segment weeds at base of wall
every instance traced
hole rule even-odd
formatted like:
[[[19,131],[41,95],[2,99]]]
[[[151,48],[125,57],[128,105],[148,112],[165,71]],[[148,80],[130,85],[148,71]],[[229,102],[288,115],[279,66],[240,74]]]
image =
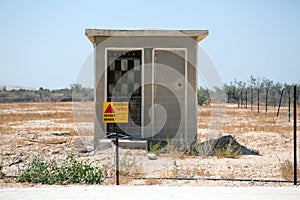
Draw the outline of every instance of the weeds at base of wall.
[[[158,155],[160,152],[161,154],[161,144],[162,146],[161,142],[150,142],[149,147],[149,151],[147,152],[152,153],[154,153]]]
[[[148,152],[150,153],[154,153],[157,155],[164,154],[170,156],[177,157],[182,154],[180,153],[182,152],[181,150],[170,137],[167,137],[165,142],[157,141],[153,141],[149,143],[149,148]]]
[[[230,145],[228,146],[223,147],[225,146],[223,146],[217,147],[214,152],[218,159],[219,158],[231,158],[236,159],[241,158],[239,157],[243,154],[242,153],[241,149],[237,147],[234,145]]]

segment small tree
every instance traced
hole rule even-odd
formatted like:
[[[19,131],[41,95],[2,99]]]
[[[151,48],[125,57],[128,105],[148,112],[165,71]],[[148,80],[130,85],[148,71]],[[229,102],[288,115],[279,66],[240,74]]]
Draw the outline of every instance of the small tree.
[[[225,84],[224,85],[224,89],[227,96],[227,102],[230,103],[233,99],[234,103],[236,100],[236,96],[237,96],[236,92],[237,90],[236,85],[234,85],[231,81],[229,85]]]
[[[204,89],[203,87],[200,87],[197,92],[197,97],[198,105],[202,105],[206,103],[207,103],[210,98],[209,91],[208,89]]]
[[[76,93],[80,93],[80,92],[82,89],[82,85],[78,83],[73,83],[75,84],[71,84],[70,87],[72,91]]]

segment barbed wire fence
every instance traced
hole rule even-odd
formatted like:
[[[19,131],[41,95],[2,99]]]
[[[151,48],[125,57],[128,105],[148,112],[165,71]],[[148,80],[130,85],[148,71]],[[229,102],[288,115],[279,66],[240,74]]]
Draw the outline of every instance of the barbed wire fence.
[[[252,109],[250,110],[256,112],[259,114],[268,114],[278,118],[283,116],[289,123],[293,121],[293,164],[293,181],[294,185],[298,185],[298,177],[297,172],[299,172],[297,165],[298,160],[297,147],[298,142],[297,139],[297,108],[300,104],[300,88],[297,84],[293,85],[289,85],[285,84],[283,88],[279,90],[276,90],[269,87],[263,88],[251,88],[239,89],[237,92],[228,90],[227,95],[227,103],[237,103],[237,108]]]
[[[251,88],[241,89],[237,92],[227,91],[227,103],[236,103],[238,108],[243,108],[252,110],[262,114],[268,114],[272,113],[278,117],[281,115],[286,115],[289,122],[291,121],[291,114],[293,107],[292,103],[294,94],[292,87],[284,88],[280,90]],[[296,100],[298,107],[300,104],[300,100],[299,96],[300,90],[297,86],[297,91]]]

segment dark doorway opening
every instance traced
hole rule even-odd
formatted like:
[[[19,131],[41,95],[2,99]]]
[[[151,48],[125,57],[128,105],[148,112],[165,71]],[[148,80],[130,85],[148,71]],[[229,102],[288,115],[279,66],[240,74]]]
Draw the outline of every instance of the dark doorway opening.
[[[129,102],[129,122],[125,124],[120,124],[108,123],[106,131],[108,138],[114,138],[117,130],[117,125],[119,128],[119,136],[125,138],[133,139],[137,139],[141,137],[141,133],[142,93],[141,83],[142,71],[142,50],[107,50],[107,61],[108,65],[107,72],[107,102]]]

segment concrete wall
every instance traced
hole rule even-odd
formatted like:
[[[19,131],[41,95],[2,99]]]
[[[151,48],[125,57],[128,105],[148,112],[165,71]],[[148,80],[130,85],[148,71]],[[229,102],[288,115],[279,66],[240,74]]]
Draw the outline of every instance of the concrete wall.
[[[95,36],[95,43],[97,46],[95,49],[95,119],[95,129],[94,144],[96,148],[99,144],[99,139],[103,139],[106,134],[104,133],[106,125],[102,123],[103,103],[106,99],[105,89],[106,85],[105,80],[105,73],[106,68],[105,63],[105,48],[143,48],[144,54],[143,61],[144,65],[142,75],[145,83],[150,82],[154,79],[159,78],[165,78],[160,74],[155,74],[152,67],[151,68],[153,62],[167,65],[173,68],[183,75],[187,74],[188,85],[191,86],[192,90],[184,89],[186,84],[179,79],[176,83],[176,79],[174,83],[165,83],[170,87],[179,87],[182,91],[182,99],[178,100],[173,98],[168,100],[160,100],[159,97],[165,96],[172,96],[172,93],[165,88],[159,86],[155,87],[150,84],[145,85],[143,93],[144,97],[143,101],[144,105],[143,113],[144,125],[146,125],[150,122],[151,112],[149,116],[149,111],[154,99],[156,103],[159,103],[163,105],[170,116],[167,120],[166,124],[161,132],[153,137],[160,139],[166,139],[166,137],[173,137],[172,132],[177,131],[181,132],[177,139],[180,137],[191,140],[196,133],[197,127],[197,103],[196,99],[197,87],[197,75],[195,67],[197,66],[197,51],[198,45],[196,41],[190,38],[177,36],[171,37],[165,37],[161,36],[153,37],[148,36],[140,37],[136,36],[128,37],[109,37]],[[186,49],[187,56],[186,71],[183,59],[161,50],[153,51],[156,48],[175,48]],[[186,105],[183,109],[184,115],[184,119],[181,120],[184,128],[179,130],[178,127],[182,110],[180,111],[173,109],[175,103],[182,105]],[[153,129],[144,129],[142,137],[152,135]],[[156,95],[154,98],[152,94]]]

